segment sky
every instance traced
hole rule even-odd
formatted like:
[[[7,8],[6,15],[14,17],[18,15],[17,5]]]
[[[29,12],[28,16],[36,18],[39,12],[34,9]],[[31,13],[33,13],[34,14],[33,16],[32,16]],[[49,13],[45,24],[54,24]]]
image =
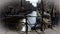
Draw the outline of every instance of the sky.
[[[38,0],[27,0],[25,1],[30,1],[30,4],[31,2],[34,7],[38,6],[37,5]]]

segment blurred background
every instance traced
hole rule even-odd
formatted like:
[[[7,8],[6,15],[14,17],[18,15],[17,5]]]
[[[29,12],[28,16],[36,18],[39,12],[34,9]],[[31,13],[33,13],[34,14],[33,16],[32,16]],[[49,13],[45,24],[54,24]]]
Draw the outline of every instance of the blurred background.
[[[60,0],[0,0],[0,34],[60,34],[60,17],[59,19],[60,15],[60,9],[59,11],[60,6],[59,2]]]

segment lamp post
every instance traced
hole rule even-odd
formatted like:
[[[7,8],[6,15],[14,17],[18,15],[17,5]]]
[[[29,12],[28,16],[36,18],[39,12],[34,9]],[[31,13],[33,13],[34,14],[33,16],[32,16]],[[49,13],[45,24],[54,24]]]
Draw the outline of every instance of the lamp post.
[[[44,29],[42,25],[44,25],[43,22],[43,21],[44,9],[43,0],[41,0],[41,4],[42,8],[41,7],[42,11],[42,20],[41,27],[41,31],[45,30]]]

